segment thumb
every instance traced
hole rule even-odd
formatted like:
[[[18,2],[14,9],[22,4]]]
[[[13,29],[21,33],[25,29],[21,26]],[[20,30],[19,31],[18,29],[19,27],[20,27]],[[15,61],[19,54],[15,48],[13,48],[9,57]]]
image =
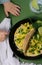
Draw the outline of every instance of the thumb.
[[[5,9],[5,13],[8,18],[9,14],[8,13]]]

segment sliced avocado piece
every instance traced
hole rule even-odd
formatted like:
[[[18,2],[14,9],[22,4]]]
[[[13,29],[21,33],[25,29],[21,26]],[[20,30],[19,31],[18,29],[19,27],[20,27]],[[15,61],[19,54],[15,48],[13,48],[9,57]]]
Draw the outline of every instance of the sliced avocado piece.
[[[41,37],[42,35],[42,27],[40,27],[39,26],[38,31]]]
[[[32,7],[37,10],[39,10],[39,6],[38,5],[37,0],[32,0]]]

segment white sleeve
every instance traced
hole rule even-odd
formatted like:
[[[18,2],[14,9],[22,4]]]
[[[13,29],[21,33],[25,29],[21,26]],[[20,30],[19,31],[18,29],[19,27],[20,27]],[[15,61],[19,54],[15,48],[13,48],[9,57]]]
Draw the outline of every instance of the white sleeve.
[[[0,4],[2,4],[6,2],[10,2],[10,0],[0,0]]]

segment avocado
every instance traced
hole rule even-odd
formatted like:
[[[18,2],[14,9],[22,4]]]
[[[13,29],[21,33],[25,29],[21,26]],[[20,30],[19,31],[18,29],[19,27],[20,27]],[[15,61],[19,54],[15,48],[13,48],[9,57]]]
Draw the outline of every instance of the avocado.
[[[42,27],[40,27],[39,26],[38,31],[41,37],[42,35]]]
[[[37,0],[32,0],[32,7],[37,10],[39,10],[39,6],[38,5]]]

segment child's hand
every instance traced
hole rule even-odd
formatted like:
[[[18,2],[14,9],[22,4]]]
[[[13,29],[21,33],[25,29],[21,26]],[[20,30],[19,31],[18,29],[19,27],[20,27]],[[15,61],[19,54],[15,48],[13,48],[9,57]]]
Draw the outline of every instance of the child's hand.
[[[5,40],[7,35],[10,34],[8,32],[4,31],[0,31],[0,40],[1,42]]]
[[[2,5],[4,5],[4,9],[6,16],[9,16],[8,12],[16,16],[18,16],[20,13],[20,7],[10,2],[7,2]]]

